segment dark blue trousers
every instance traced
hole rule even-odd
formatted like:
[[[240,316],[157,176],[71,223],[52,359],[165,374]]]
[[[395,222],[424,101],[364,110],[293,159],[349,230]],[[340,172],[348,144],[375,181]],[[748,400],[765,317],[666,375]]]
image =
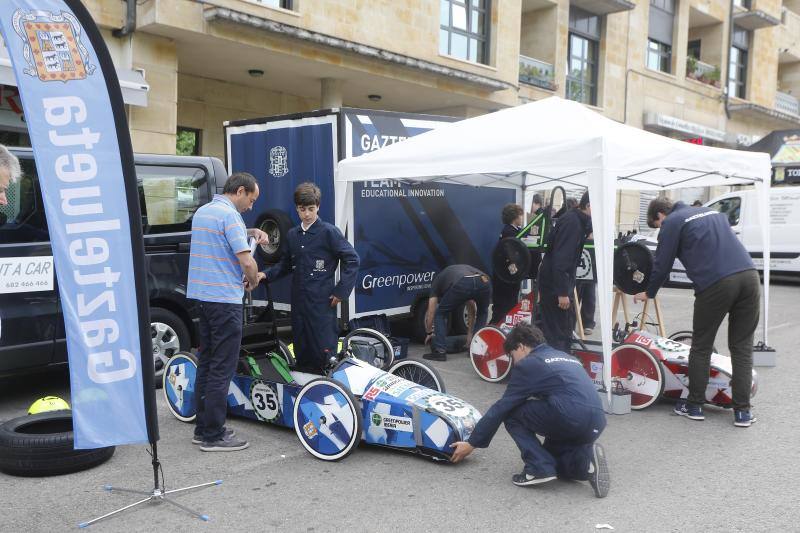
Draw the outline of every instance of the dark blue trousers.
[[[602,432],[606,424],[605,415],[601,410],[578,405],[557,408],[544,400],[529,400],[515,410],[513,414],[505,422],[506,429],[521,451],[526,473],[539,477],[557,476],[565,479],[584,480],[588,479],[588,471],[592,453],[592,445]],[[541,443],[537,434],[545,438]]]
[[[476,319],[473,332],[477,331],[486,325],[488,317],[488,307],[491,300],[492,291],[488,276],[472,276],[462,278],[450,287],[439,300],[434,317],[434,337],[432,341],[433,352],[446,352],[447,346],[447,335],[449,328],[449,318],[455,309],[469,300],[474,300],[477,306]]]
[[[195,434],[207,442],[218,440],[223,436],[227,410],[227,399],[230,383],[235,373],[240,352],[242,333],[242,304],[234,304],[207,302],[199,302],[199,322],[200,344],[198,355],[199,359],[195,387],[195,401],[197,412]]]
[[[592,282],[579,281],[576,285],[578,295],[581,305],[581,317],[584,328],[595,328],[596,324],[594,319],[596,303],[596,285]]]

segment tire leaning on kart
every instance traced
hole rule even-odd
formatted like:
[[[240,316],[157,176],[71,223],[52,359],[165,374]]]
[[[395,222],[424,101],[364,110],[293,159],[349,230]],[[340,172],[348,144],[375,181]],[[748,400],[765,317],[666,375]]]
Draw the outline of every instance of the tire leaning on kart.
[[[66,474],[85,470],[106,462],[114,453],[115,447],[81,450],[74,449],[73,444],[72,415],[69,410],[61,410],[25,416],[7,421],[0,426],[0,471],[17,476],[36,477]]]

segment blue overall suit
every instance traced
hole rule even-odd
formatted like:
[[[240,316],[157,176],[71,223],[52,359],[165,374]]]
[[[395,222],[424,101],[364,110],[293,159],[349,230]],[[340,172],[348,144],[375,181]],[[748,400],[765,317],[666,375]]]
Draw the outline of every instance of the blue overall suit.
[[[338,228],[318,218],[305,232],[301,226],[292,227],[287,234],[287,247],[279,263],[263,271],[270,283],[290,273],[293,273],[291,293],[291,322],[295,356],[298,368],[321,374],[329,358],[336,353],[339,332],[336,307],[330,307],[330,296],[335,296],[342,300],[348,297],[355,284],[359,265],[359,258],[351,244],[347,241]],[[340,264],[340,282],[335,284],[336,266]]]
[[[557,475],[566,479],[587,480],[594,443],[606,426],[605,415],[594,384],[578,360],[545,344],[541,344],[520,361],[514,363],[511,377],[503,397],[494,404],[478,422],[468,442],[476,448],[486,448],[502,422],[521,451],[526,473],[541,478]],[[543,443],[537,438],[537,434],[544,437]]]

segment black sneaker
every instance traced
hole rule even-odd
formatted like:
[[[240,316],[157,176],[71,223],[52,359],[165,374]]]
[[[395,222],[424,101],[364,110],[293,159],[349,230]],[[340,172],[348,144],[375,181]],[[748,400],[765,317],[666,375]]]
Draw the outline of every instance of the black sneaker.
[[[447,356],[445,352],[439,352],[433,351],[435,352],[428,353],[423,355],[423,358],[427,360],[440,361],[447,361]]]
[[[226,428],[224,432],[223,439],[232,439],[235,435],[235,430]],[[203,437],[195,433],[191,441],[193,445],[199,445],[203,443]]]
[[[593,446],[593,452],[589,468],[589,482],[593,489],[596,497],[603,498],[607,496],[610,486],[610,477],[608,467],[603,448],[600,444],[595,443]]]
[[[673,410],[674,413],[680,416],[684,416],[692,420],[700,421],[704,421],[703,406],[692,404],[684,400],[679,400],[676,404]]]
[[[749,410],[734,410],[734,425],[738,427],[748,427],[757,420],[755,416],[753,416]]]
[[[518,486],[528,486],[545,483],[556,479],[556,475],[538,477],[534,475],[529,474],[523,471],[522,473],[518,474],[512,476],[512,483]]]
[[[233,438],[225,438],[226,436],[221,439],[211,442],[203,442],[200,446],[200,450],[206,452],[224,452],[244,450],[249,447],[249,443],[246,441]]]

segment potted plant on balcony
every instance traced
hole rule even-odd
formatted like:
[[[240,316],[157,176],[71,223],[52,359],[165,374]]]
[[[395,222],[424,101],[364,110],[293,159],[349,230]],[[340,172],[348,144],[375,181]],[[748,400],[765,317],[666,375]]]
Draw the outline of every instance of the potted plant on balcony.
[[[716,88],[720,88],[721,84],[721,71],[719,66],[715,66],[714,68],[707,76],[711,84]]]
[[[686,76],[692,79],[697,79],[696,71],[697,69],[697,59],[690,55],[688,57],[687,55]]]

